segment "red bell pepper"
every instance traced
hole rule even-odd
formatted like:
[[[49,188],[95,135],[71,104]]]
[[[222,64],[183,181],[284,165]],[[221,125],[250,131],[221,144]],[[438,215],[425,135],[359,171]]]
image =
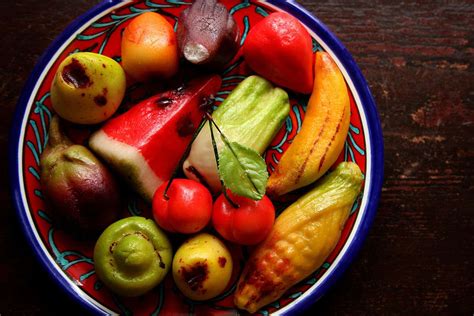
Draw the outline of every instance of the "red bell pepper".
[[[243,52],[245,59],[248,64],[254,71],[277,85],[288,88],[296,92],[308,94],[312,92],[314,76],[313,75],[313,63],[312,40],[308,32],[298,20],[289,14],[284,12],[277,12],[271,14],[252,27],[247,37],[243,46]]]
[[[238,196],[228,190],[227,193],[231,200],[239,206],[235,209],[223,194],[218,197],[213,206],[212,221],[214,227],[221,236],[227,240],[236,243],[244,245],[254,245],[264,240],[270,232],[273,226],[275,219],[275,209],[271,201],[265,194],[261,200],[256,201],[249,198]]]

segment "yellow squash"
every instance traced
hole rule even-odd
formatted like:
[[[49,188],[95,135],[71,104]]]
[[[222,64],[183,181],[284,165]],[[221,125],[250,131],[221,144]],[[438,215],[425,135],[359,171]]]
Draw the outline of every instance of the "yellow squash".
[[[358,166],[351,162],[343,162],[331,173],[322,179],[316,187],[303,196],[290,206],[278,217],[272,230],[267,238],[251,255],[240,278],[234,298],[234,302],[237,307],[253,313],[263,306],[279,298],[292,286],[307,277],[321,265],[337,244],[352,206],[360,191],[363,180],[363,176]]]
[[[313,91],[308,104],[304,120],[300,131],[282,157],[276,169],[269,178],[267,192],[271,195],[281,195],[310,184],[322,176],[336,160],[343,148],[350,122],[350,102],[344,78],[338,67],[329,55],[324,52],[317,52],[315,63],[315,78]]]

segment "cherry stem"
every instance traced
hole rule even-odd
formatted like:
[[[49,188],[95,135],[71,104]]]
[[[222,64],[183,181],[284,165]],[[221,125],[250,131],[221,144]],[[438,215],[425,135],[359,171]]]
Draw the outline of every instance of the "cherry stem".
[[[212,144],[217,167],[219,170],[219,156],[217,146],[215,139],[214,132],[212,126],[213,123],[222,136],[222,132],[219,129],[216,124],[213,120],[211,115],[207,113],[207,118],[209,121],[209,125],[211,136],[211,140]],[[224,196],[234,209],[235,208],[239,208],[240,206],[236,203],[228,196],[226,188],[221,178],[220,180],[222,188],[222,192]]]
[[[188,156],[190,152],[193,143],[196,138],[203,127],[207,121],[207,118],[203,118],[198,128],[194,133],[191,140],[181,158],[177,166],[173,172],[171,177],[165,189],[163,196],[165,200],[169,200],[169,196],[167,194],[168,190],[171,185],[172,181],[176,178],[185,160]]]
[[[211,115],[208,113],[206,113],[207,120],[208,120],[215,126],[221,137],[226,146],[233,152],[233,150],[231,146],[230,147],[230,142],[223,132],[220,129],[213,119]]]

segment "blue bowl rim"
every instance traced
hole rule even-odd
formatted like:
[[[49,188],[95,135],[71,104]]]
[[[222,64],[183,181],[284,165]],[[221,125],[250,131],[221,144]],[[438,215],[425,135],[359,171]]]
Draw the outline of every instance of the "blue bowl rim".
[[[369,199],[361,221],[346,252],[337,265],[313,293],[304,296],[300,301],[293,303],[292,312],[302,312],[308,308],[324,295],[329,289],[341,276],[360,250],[375,217],[382,187],[384,166],[384,149],[382,131],[376,106],[365,79],[350,53],[322,22],[297,3],[291,0],[265,0],[268,2],[292,14],[316,33],[329,46],[339,59],[349,75],[360,98],[366,117],[372,151],[371,157],[372,171],[372,179],[368,194]],[[21,193],[21,181],[17,172],[19,167],[18,146],[20,146],[21,124],[13,123],[9,137],[9,145],[8,149],[10,188],[20,223],[28,242],[42,265],[52,278],[68,295],[73,300],[80,303],[87,310],[95,314],[106,314],[100,308],[82,297],[72,289],[64,278],[55,268],[51,266],[45,253],[40,250],[41,246],[35,237],[32,229],[29,225],[25,207],[22,202]],[[12,122],[21,122],[36,82],[49,61],[62,44],[85,23],[100,13],[120,3],[122,0],[105,0],[74,20],[51,44],[39,59],[28,79],[20,95]]]
[[[384,148],[382,131],[379,117],[375,102],[368,85],[361,71],[350,53],[345,47],[329,29],[328,27],[299,4],[292,0],[285,1],[277,0],[266,0],[270,3],[292,14],[318,35],[321,39],[333,52],[337,57],[347,72],[358,94],[365,113],[368,127],[370,143],[372,148],[370,157],[372,166],[371,173],[372,180],[369,188],[365,188],[368,192],[368,202],[360,223],[355,232],[351,232],[354,237],[343,256],[335,268],[331,272],[327,271],[327,275],[323,282],[319,284],[316,290],[306,296],[300,301],[293,303],[291,313],[296,312],[301,313],[312,305],[324,295],[340,278],[359,252],[367,236],[376,214],[383,182],[384,164]],[[289,315],[289,311],[280,314]]]

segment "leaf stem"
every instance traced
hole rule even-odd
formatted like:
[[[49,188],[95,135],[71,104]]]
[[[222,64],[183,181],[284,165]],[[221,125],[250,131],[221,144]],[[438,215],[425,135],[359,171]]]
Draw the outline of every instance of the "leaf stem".
[[[240,160],[239,160],[237,155],[231,145],[230,142],[215,122],[212,117],[209,113],[206,113],[206,116],[209,121],[215,126],[221,137],[224,143],[229,149],[237,161],[244,172],[247,178],[252,185],[255,191],[258,192],[260,191],[258,189],[250,177],[247,171],[241,164]],[[211,131],[212,133],[212,129],[211,127]]]
[[[172,181],[176,178],[180,170],[182,165],[189,154],[193,143],[196,138],[203,127],[207,121],[207,119],[203,118],[199,126],[195,132],[194,133],[191,140],[181,158],[177,166],[173,172],[171,177],[167,185],[163,194],[163,196],[165,200],[169,200],[169,196],[167,194],[168,190],[171,185]]]
[[[212,146],[213,146],[214,155],[217,167],[219,170],[219,156],[214,134],[211,122],[212,118],[210,114],[207,113],[207,118],[209,122],[209,125],[211,137]],[[239,208],[240,206],[236,203],[228,196],[226,188],[221,178],[220,181],[223,189],[222,190],[224,196],[231,205],[231,206],[235,208]]]

